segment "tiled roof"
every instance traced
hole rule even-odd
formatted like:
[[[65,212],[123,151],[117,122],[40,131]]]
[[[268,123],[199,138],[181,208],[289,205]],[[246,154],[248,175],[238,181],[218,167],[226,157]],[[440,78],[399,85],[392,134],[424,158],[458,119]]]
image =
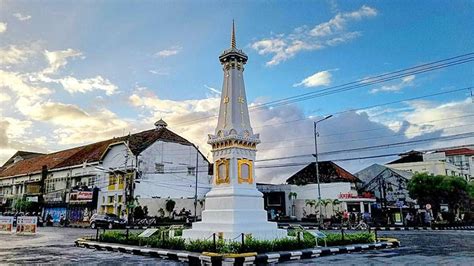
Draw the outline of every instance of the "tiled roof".
[[[398,159],[391,162],[387,163],[388,165],[391,164],[410,163],[415,162],[422,162],[423,160],[423,153],[416,151],[412,151],[402,154],[400,154],[401,158]]]
[[[474,150],[467,148],[457,148],[459,149],[444,150],[446,156],[461,155],[474,155]]]
[[[33,152],[27,151],[18,151],[8,159],[3,165],[4,168],[6,166],[13,163],[15,158],[15,157],[19,156],[23,158],[21,159],[27,159],[39,156],[40,155],[44,155],[44,153]]]
[[[318,163],[319,175],[321,183],[342,182],[361,182],[358,178],[347,171],[333,162],[331,161],[324,161]],[[311,183],[317,183],[317,179],[315,173],[315,162],[308,165],[302,169],[286,180],[287,183],[290,184],[303,185]]]
[[[14,176],[22,174],[34,173],[40,171],[45,164],[49,169],[56,168],[58,164],[62,163],[65,160],[80,150],[83,147],[74,148],[58,152],[42,155],[32,158],[20,161],[6,166],[0,173],[0,177]]]
[[[193,145],[190,142],[166,128],[154,129],[141,132],[127,136],[111,139],[83,146],[57,152],[38,156],[20,161],[16,163],[0,168],[0,177],[5,177],[31,173],[39,172],[45,164],[50,169],[79,165],[85,162],[95,162],[100,160],[102,155],[111,144],[128,140],[130,149],[135,155],[139,154],[156,141],[161,140],[161,141],[179,143],[185,145]]]

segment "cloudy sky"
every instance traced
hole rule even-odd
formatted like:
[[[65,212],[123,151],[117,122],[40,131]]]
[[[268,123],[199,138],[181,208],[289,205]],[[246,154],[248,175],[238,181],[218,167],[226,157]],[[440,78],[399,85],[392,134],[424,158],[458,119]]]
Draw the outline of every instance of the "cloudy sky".
[[[152,128],[154,121],[162,117],[169,124],[169,128],[199,145],[205,154],[210,154],[206,138],[216,125],[216,119],[201,119],[217,114],[222,80],[222,71],[218,59],[219,54],[230,45],[231,20],[235,18],[237,30],[237,45],[250,56],[245,72],[248,101],[252,106],[306,93],[322,92],[334,86],[365,79],[372,76],[473,52],[474,1],[435,1],[427,2],[401,1],[312,1],[285,2],[269,1],[209,1],[204,5],[188,1],[20,1],[0,0],[0,165],[17,150],[49,152]],[[258,162],[258,177],[262,181],[280,182],[303,166],[288,167],[284,164],[309,162],[314,148],[311,121],[331,113],[336,115],[320,125],[320,159],[342,159],[394,153],[410,150],[472,144],[473,137],[451,140],[449,136],[472,132],[474,128],[474,103],[469,89],[459,90],[473,85],[474,63],[466,63],[427,72],[408,75],[385,82],[287,104],[255,109],[250,113],[255,132],[261,132],[258,160],[301,155],[310,156]],[[374,162],[386,162],[394,157],[383,157],[378,159],[341,161],[341,165],[354,172]],[[411,145],[389,146],[354,152],[329,153],[333,151],[420,140]],[[436,96],[425,96],[445,92]]]

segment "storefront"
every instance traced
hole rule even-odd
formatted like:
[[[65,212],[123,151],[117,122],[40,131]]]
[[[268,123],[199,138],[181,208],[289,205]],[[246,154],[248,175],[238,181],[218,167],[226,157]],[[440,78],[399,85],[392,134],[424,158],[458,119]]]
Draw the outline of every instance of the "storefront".
[[[363,195],[361,196],[357,195],[357,196],[351,193],[340,193],[339,197],[338,198],[340,202],[341,200],[343,210],[346,210],[351,213],[362,213],[366,212],[371,213],[372,211],[372,206],[376,201],[377,200],[370,195]]]
[[[60,221],[60,217],[62,216],[66,217],[66,204],[64,201],[64,191],[55,191],[57,192],[53,192],[46,194],[44,194],[44,203],[43,212],[42,216],[45,221],[50,214],[54,222],[57,223]]]
[[[68,218],[71,223],[88,223],[92,215],[96,208],[94,201],[94,191],[73,191],[69,193],[68,210]]]

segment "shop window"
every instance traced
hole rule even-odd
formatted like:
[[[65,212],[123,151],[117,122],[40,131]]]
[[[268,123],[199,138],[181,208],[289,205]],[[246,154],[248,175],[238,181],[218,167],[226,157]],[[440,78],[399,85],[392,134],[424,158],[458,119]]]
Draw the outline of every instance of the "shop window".
[[[247,159],[238,159],[238,184],[243,183],[245,182],[251,184],[253,183],[252,170],[252,161]]]
[[[161,174],[165,173],[164,172],[164,164],[160,163],[155,163],[155,169],[156,173]]]

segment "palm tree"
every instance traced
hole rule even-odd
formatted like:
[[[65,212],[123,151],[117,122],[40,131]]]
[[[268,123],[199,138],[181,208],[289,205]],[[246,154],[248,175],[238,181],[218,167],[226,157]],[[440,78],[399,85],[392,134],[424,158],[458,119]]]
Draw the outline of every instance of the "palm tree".
[[[306,200],[305,203],[305,205],[310,206],[311,211],[310,212],[311,215],[313,208],[314,207],[318,205],[318,202],[315,200]]]
[[[341,204],[341,201],[337,199],[333,199],[335,200],[332,200],[332,207],[333,215],[336,215],[336,209],[335,207],[340,204]]]
[[[324,206],[324,218],[326,218],[327,210],[327,206],[333,201],[329,199],[322,199],[320,202],[321,205]]]

